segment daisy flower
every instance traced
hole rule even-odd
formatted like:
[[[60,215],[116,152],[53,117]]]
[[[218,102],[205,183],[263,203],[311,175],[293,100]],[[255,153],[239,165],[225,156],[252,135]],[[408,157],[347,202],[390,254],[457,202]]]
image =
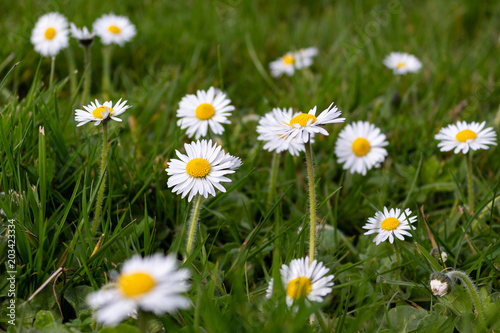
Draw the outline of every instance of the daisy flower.
[[[270,63],[269,66],[271,70],[271,75],[274,77],[279,77],[286,73],[289,77],[293,75],[296,69],[306,68],[312,65],[313,61],[313,57],[317,55],[318,51],[316,47],[311,47],[292,52],[288,52],[282,57]]]
[[[105,102],[101,105],[99,101],[96,98],[95,102],[92,102],[88,105],[82,107],[86,110],[81,110],[79,109],[75,110],[75,121],[80,122],[76,125],[79,127],[89,122],[93,121],[95,126],[98,126],[103,121],[111,119],[121,122],[122,120],[116,117],[123,113],[132,106],[126,105],[127,101],[122,101],[122,99],[115,103],[114,107],[112,106],[112,102],[110,101]]]
[[[359,121],[348,125],[340,132],[336,143],[335,152],[339,163],[343,163],[343,169],[348,170],[352,173],[359,173],[366,176],[367,171],[374,167],[379,167],[387,155],[387,151],[383,147],[387,146],[386,136],[381,133],[380,129],[376,127],[368,122]]]
[[[116,44],[123,46],[127,42],[131,40],[136,34],[136,30],[135,26],[127,17],[123,16],[118,16],[112,13],[103,15],[99,18],[93,23],[93,32],[101,38],[103,45]]]
[[[417,72],[421,69],[422,65],[418,58],[413,55],[407,53],[397,52],[391,52],[383,61],[384,65],[393,70],[394,75],[403,75],[409,73],[413,73]]]
[[[439,272],[435,272],[431,274],[430,279],[430,286],[434,296],[442,297],[451,291],[454,285],[454,283],[452,279],[446,274]]]
[[[438,145],[441,151],[450,151],[454,149],[455,154],[462,152],[466,154],[469,150],[488,149],[488,145],[496,145],[496,133],[492,127],[484,128],[486,123],[486,122],[479,123],[473,122],[469,124],[465,121],[461,122],[459,121],[456,125],[451,124],[446,127],[441,129],[434,138],[441,141]]]
[[[288,306],[292,306],[295,301],[305,298],[309,302],[322,302],[324,297],[332,292],[332,288],[334,275],[326,275],[330,271],[320,262],[314,259],[310,265],[308,257],[292,260],[288,266],[284,264],[280,270],[281,278],[286,294],[286,302]],[[271,279],[266,294],[267,298],[271,298],[274,281]]]
[[[89,29],[85,26],[81,29],[77,28],[75,24],[74,23],[70,23],[70,29],[72,37],[78,40],[79,44],[83,46],[87,46],[91,45],[93,41],[94,33],[88,30]]]
[[[374,239],[374,241],[377,245],[388,239],[391,244],[394,242],[394,236],[401,240],[404,240],[403,235],[411,237],[412,235],[407,231],[415,227],[410,227],[410,223],[414,223],[417,219],[417,216],[409,217],[412,213],[410,209],[406,209],[403,213],[400,209],[392,209],[389,211],[385,206],[382,213],[381,211],[376,212],[375,217],[370,217],[367,224],[361,228],[369,230],[364,234],[367,235],[377,233],[377,235]]]
[[[207,199],[209,195],[215,196],[215,188],[225,193],[226,189],[219,183],[232,181],[224,175],[233,173],[241,164],[241,159],[228,154],[216,143],[212,143],[212,140],[203,140],[184,145],[187,155],[181,153],[176,151],[178,159],[173,159],[169,161],[166,171],[169,176],[167,186],[172,189],[173,193],[181,194],[182,198],[188,195],[189,203],[197,193]]]
[[[208,128],[215,134],[222,134],[224,130],[222,124],[229,124],[230,122],[227,118],[236,107],[230,105],[231,101],[227,98],[226,94],[211,86],[207,91],[198,90],[196,94],[189,94],[182,98],[179,104],[179,108],[177,111],[177,117],[180,118],[176,124],[183,129],[187,129],[187,134],[190,138],[194,136],[198,139],[203,136],[206,136]]]
[[[292,140],[286,140],[286,137],[280,134],[277,130],[279,130],[280,124],[277,119],[281,117],[281,113],[285,114],[287,118],[292,118],[293,112],[292,108],[284,109],[274,108],[273,111],[266,114],[260,118],[257,128],[259,135],[257,139],[265,142],[264,146],[263,148],[271,152],[275,151],[278,153],[287,150],[293,155],[299,155],[299,153],[305,151],[304,145],[300,139],[296,138]]]
[[[96,292],[90,294],[87,298],[87,303],[96,310],[96,320],[106,325],[115,325],[139,309],[152,312],[158,315],[174,311],[178,309],[186,309],[190,307],[191,303],[189,299],[183,295],[189,288],[187,281],[189,277],[189,271],[185,269],[178,269],[176,260],[174,256],[165,256],[159,253],[143,259],[137,255],[124,262],[121,272],[112,284]]]
[[[304,143],[308,143],[316,133],[320,133],[326,135],[330,134],[321,126],[330,123],[340,123],[345,121],[345,118],[339,118],[341,111],[340,112],[333,102],[328,108],[323,111],[316,117],[316,106],[307,113],[296,113],[292,115],[287,112],[281,112],[275,114],[277,120],[280,125],[277,130],[277,134],[283,136],[289,141],[297,140],[299,142]]]
[[[59,51],[65,48],[69,45],[68,28],[68,22],[65,16],[59,13],[53,12],[41,16],[36,23],[31,35],[31,42],[34,46],[35,51],[46,57],[53,57],[57,55]]]

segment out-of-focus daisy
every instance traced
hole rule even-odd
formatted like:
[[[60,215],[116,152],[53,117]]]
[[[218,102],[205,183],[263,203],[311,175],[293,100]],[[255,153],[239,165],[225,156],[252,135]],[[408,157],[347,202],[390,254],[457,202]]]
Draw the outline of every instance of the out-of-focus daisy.
[[[284,74],[290,76],[294,75],[295,69],[300,69],[308,67],[312,65],[313,61],[313,57],[317,55],[318,51],[316,47],[310,47],[293,52],[289,52],[285,54],[285,55],[270,63],[269,66],[271,70],[271,75],[274,77],[279,77]]]
[[[417,220],[417,216],[409,217],[412,213],[410,209],[403,211],[399,209],[394,209],[388,210],[385,206],[382,211],[376,212],[375,217],[369,217],[367,224],[361,228],[369,230],[364,234],[367,235],[377,233],[377,235],[374,239],[374,241],[377,245],[388,239],[391,244],[394,242],[394,236],[403,241],[404,239],[403,235],[411,237],[411,233],[406,230],[415,229],[409,225]]]
[[[71,34],[73,38],[77,39],[80,45],[86,47],[92,44],[93,40],[94,34],[91,30],[90,32],[86,26],[85,26],[81,29],[77,28],[75,24],[74,23],[70,23],[70,28]]]
[[[383,61],[384,65],[393,70],[394,74],[399,75],[403,75],[409,73],[413,73],[417,72],[421,69],[422,65],[418,58],[413,55],[407,53],[397,52],[391,52]]]
[[[367,171],[374,167],[379,167],[387,155],[387,151],[383,147],[387,146],[386,136],[381,133],[380,129],[376,127],[368,122],[359,121],[348,125],[340,132],[336,144],[335,151],[339,163],[344,163],[343,169],[348,170],[352,173],[359,173],[366,176]]]
[[[309,257],[292,260],[289,265],[282,265],[280,271],[283,284],[286,294],[286,302],[288,306],[292,306],[294,302],[300,299],[304,299],[310,302],[322,302],[324,297],[332,292],[333,281],[334,275],[327,275],[329,269],[324,266],[322,262],[314,260],[309,264]],[[272,279],[266,292],[266,297],[270,298],[272,294],[273,286],[274,281]]]
[[[177,111],[177,117],[179,117],[177,124],[182,129],[187,129],[186,133],[190,137],[195,136],[196,139],[207,135],[208,127],[215,134],[222,134],[224,130],[222,124],[229,124],[230,122],[227,118],[236,107],[230,105],[231,101],[227,98],[226,94],[211,86],[207,91],[198,90],[196,94],[189,94],[182,98],[179,104],[179,108]]]
[[[123,113],[132,106],[126,105],[127,101],[123,101],[123,103],[121,98],[113,107],[111,101],[104,102],[102,106],[96,98],[95,102],[91,102],[88,106],[83,106],[84,110],[79,109],[75,110],[75,121],[79,122],[76,126],[81,126],[89,122],[93,121],[95,126],[98,126],[102,122],[106,120],[111,119],[121,122],[122,120],[116,117]]]
[[[191,201],[194,196],[198,194],[206,198],[210,195],[215,196],[215,189],[225,192],[225,188],[220,184],[224,182],[232,181],[224,175],[233,173],[241,164],[241,160],[227,153],[216,143],[212,143],[212,140],[203,140],[184,145],[187,155],[181,153],[176,151],[178,159],[173,159],[169,161],[166,171],[169,177],[167,185],[175,193],[181,194],[182,198],[188,195],[188,201]]]
[[[345,121],[345,118],[339,118],[341,111],[340,112],[333,102],[328,108],[323,111],[316,117],[316,106],[307,113],[296,113],[292,115],[287,112],[276,113],[275,116],[280,126],[276,133],[283,136],[289,141],[297,140],[303,143],[308,143],[310,139],[312,139],[317,132],[326,135],[330,134],[321,126],[331,123],[340,123]]]
[[[57,55],[59,51],[65,48],[69,45],[68,28],[68,22],[65,16],[59,13],[53,12],[41,16],[36,23],[31,35],[31,42],[34,46],[35,51],[39,52],[42,56],[49,57],[53,57]]]
[[[120,16],[111,13],[109,14],[104,14],[93,23],[93,29],[94,33],[100,37],[104,45],[115,44],[122,46],[127,42],[131,40],[136,34],[136,29],[134,24],[132,24],[128,17]]]
[[[469,124],[465,121],[459,122],[456,124],[451,124],[441,129],[434,139],[441,140],[438,145],[441,151],[449,151],[454,150],[455,155],[461,152],[465,154],[470,150],[487,149],[489,145],[496,145],[496,139],[497,135],[492,127],[484,128],[486,123],[486,122],[479,123],[473,122]]]
[[[265,142],[264,147],[263,148],[271,152],[275,151],[278,153],[287,150],[293,155],[297,155],[305,150],[304,144],[300,139],[296,138],[292,140],[287,140],[285,136],[279,133],[280,125],[277,119],[283,118],[282,113],[288,118],[292,119],[293,112],[292,108],[284,109],[274,108],[273,111],[266,114],[260,118],[257,128],[259,135],[257,139]]]
[[[139,309],[152,312],[158,315],[174,311],[178,309],[186,309],[190,307],[191,303],[189,299],[183,295],[189,288],[188,282],[189,274],[188,269],[178,269],[176,260],[174,256],[165,256],[161,254],[156,254],[149,257],[143,258],[135,256],[124,262],[120,273],[114,283],[88,296],[87,303],[96,310],[96,320],[106,325],[115,325]]]

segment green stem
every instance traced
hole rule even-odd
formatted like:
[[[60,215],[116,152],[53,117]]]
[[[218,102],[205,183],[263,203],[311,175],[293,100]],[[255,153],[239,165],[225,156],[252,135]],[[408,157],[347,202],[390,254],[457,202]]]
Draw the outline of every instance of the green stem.
[[[186,256],[185,261],[189,257],[192,251],[192,246],[193,246],[196,229],[198,219],[202,201],[203,197],[201,195],[197,195],[194,205],[193,210],[191,215],[191,219],[189,229],[187,245],[186,250]]]
[[[271,208],[274,201],[275,191],[275,187],[279,162],[279,153],[275,152],[273,156],[272,167],[270,178],[270,184],[268,196],[267,201],[267,206],[269,210],[270,206]]]
[[[103,92],[105,99],[107,99],[112,89],[110,75],[111,77],[111,64],[112,50],[112,46],[110,45],[103,48],[103,69],[102,86]]]
[[[148,317],[147,313],[142,310],[139,309],[137,313],[137,322],[138,328],[141,333],[145,333],[149,332],[148,323]]]
[[[88,98],[90,90],[91,80],[91,59],[90,44],[89,46],[85,46],[83,47],[84,51],[84,58],[85,74],[84,72],[85,78],[85,82],[82,99],[82,105],[86,105],[88,102]]]
[[[480,319],[484,322],[485,320],[484,314],[483,312],[479,294],[477,289],[475,285],[469,276],[465,273],[461,271],[452,271],[446,274],[451,278],[455,279],[459,279],[466,287],[468,291],[473,302]]]
[[[394,247],[396,256],[396,265],[400,264],[401,260],[401,259],[398,247],[396,243],[396,242],[393,243]],[[395,279],[396,281],[399,280],[399,269],[396,269],[395,272]]]
[[[314,178],[313,161],[311,141],[309,139],[309,142],[305,144],[305,148],[307,169],[309,190],[309,200],[310,222],[310,230],[309,253],[309,258],[311,264],[314,260],[315,254],[316,232],[316,202],[315,185]]]
[[[51,59],[51,66],[49,82],[49,90],[52,90],[53,84],[54,75],[55,69],[55,57],[54,55]]]
[[[468,178],[468,192],[469,208],[471,212],[472,214],[474,210],[474,198],[473,189],[472,168],[472,161],[471,152],[470,152],[466,155],[466,159]]]
[[[100,179],[102,179],[99,189],[97,201],[96,206],[95,215],[92,230],[92,235],[95,235],[98,225],[103,198],[105,183],[105,173],[107,165],[107,125],[108,121],[104,120],[102,123],[103,127],[103,140],[102,153],[101,164]]]

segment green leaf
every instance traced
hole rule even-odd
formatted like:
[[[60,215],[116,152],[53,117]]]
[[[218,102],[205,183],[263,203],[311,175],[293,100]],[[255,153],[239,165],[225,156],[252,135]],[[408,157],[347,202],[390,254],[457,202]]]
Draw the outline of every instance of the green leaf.
[[[35,321],[34,323],[34,327],[38,329],[42,329],[50,325],[54,325],[55,321],[54,317],[50,311],[40,310],[36,315]]]
[[[421,320],[427,315],[427,311],[410,306],[405,305],[399,306],[390,310],[388,315],[389,319],[388,324],[392,331],[400,333],[405,332],[409,332],[415,330],[418,326]]]

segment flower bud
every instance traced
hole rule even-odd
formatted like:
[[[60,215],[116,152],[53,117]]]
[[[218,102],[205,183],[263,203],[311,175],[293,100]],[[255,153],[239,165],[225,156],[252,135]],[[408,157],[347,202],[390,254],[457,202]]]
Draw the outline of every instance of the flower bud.
[[[454,283],[453,283],[452,279],[445,274],[440,272],[435,272],[431,274],[430,279],[430,284],[433,295],[441,297],[445,295],[451,291],[453,287]]]
[[[441,250],[441,255],[439,255],[439,249],[436,247],[434,247],[430,252],[431,256],[432,256],[439,262],[443,263],[447,261],[448,256],[446,252],[442,251]]]

